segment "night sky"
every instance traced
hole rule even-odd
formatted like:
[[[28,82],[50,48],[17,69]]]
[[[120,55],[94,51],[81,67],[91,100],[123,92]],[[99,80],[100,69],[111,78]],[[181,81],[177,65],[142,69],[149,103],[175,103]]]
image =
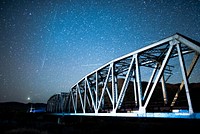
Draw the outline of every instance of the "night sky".
[[[195,40],[200,41],[200,0],[110,0],[1,0],[0,3],[0,102],[5,102],[9,101],[46,103],[49,98],[55,93],[66,92],[77,82],[83,77],[106,63],[112,60],[172,35],[178,32]]]

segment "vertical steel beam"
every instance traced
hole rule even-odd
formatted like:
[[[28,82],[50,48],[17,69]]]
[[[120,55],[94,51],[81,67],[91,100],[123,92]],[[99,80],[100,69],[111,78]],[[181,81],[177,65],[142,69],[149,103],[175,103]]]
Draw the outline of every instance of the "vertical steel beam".
[[[164,102],[165,105],[169,104],[168,103],[167,93],[166,88],[164,76],[164,74],[163,72],[161,79],[162,90]]]
[[[84,82],[84,114],[85,112],[86,107],[86,103],[87,91],[87,79],[85,77]]]
[[[78,101],[78,97],[77,88],[75,93],[76,97],[75,95],[76,99],[75,97],[75,104],[76,110],[77,112]]]
[[[178,44],[176,45],[179,57],[179,61],[181,69],[182,75],[184,82],[186,95],[188,103],[189,109],[189,113],[192,114],[193,112],[193,110],[190,96],[189,91],[188,84],[188,80],[186,72],[186,68],[184,62],[182,54],[180,47],[180,45]]]
[[[117,78],[118,80],[117,75],[114,74],[114,80],[115,78],[114,82],[115,90],[114,89],[115,93],[115,107],[117,102],[118,96],[118,83]]]
[[[135,70],[133,70],[134,72],[133,86],[134,90],[133,88],[134,92],[134,96],[135,106],[138,106],[138,102],[137,89],[136,82],[136,78],[135,74],[136,76]]]
[[[116,102],[116,98],[115,89],[116,91],[115,86],[115,69],[113,61],[111,64],[112,72],[111,76],[112,78],[112,107],[113,105],[112,110],[113,112],[117,112],[115,111],[114,110]]]
[[[98,86],[98,72],[97,70],[95,74],[96,78],[96,101],[95,102],[96,106],[95,113],[98,113],[98,108],[97,108],[99,100],[98,95],[99,91]]]
[[[143,109],[143,105],[142,102],[143,104],[142,97],[143,99],[142,95],[143,96],[142,90],[141,79],[140,69],[139,60],[139,55],[137,54],[135,54],[135,59],[136,73],[136,77],[137,85],[138,95],[139,107],[139,111],[142,113],[146,112],[144,110],[146,109]]]
[[[63,114],[64,110],[64,96],[61,92],[61,111]]]

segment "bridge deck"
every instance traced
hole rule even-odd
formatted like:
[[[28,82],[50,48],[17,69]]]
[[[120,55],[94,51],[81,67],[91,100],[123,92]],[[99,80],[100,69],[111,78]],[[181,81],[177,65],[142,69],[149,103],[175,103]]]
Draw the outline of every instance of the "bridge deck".
[[[107,113],[97,113],[99,114],[91,113],[50,113],[51,115],[64,116],[72,116],[70,115],[77,116],[103,116],[120,117],[138,117],[153,118],[151,117],[158,118],[172,118],[183,119],[181,118],[186,119],[200,119],[200,113],[196,113],[190,114],[186,112],[177,112],[169,113],[171,112],[168,112],[164,113],[143,113],[145,114],[137,113],[112,113],[114,114],[110,113],[109,114]]]

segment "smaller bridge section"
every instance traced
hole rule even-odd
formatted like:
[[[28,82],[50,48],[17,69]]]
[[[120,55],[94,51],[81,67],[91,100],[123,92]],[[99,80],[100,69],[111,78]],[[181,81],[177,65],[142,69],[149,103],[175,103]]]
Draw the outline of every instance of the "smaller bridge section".
[[[69,102],[69,93],[64,92],[60,92],[62,93],[55,94],[49,98],[49,100],[47,102],[47,111],[49,112],[53,112],[60,113],[67,112],[67,113],[69,112],[67,108],[68,108]]]

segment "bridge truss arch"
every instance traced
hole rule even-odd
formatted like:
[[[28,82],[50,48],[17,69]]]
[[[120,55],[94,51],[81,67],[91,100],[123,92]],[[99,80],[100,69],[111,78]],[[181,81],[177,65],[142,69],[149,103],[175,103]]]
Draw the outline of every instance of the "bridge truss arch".
[[[53,95],[48,99],[47,104],[47,108],[46,108],[48,112],[56,112],[60,113],[63,112],[61,113],[65,112],[69,112],[67,106],[68,108],[69,102],[69,93],[65,92],[60,92],[62,93],[58,93]]]
[[[190,80],[192,72],[199,58],[200,52],[200,43],[178,33],[173,35],[135,51],[111,61],[90,73],[84,77],[73,86],[67,96],[63,96],[66,105],[63,104],[63,99],[59,99],[58,95],[51,97],[47,103],[48,109],[47,111],[57,113],[63,113],[67,115],[73,115],[116,116],[128,116],[145,117],[168,116],[173,117],[183,115],[190,118],[192,117],[199,118],[198,112],[200,109],[198,105],[194,106],[191,100],[197,101],[195,95],[191,95],[193,85]],[[54,107],[65,107],[59,109],[66,109],[64,110],[60,110]]]

